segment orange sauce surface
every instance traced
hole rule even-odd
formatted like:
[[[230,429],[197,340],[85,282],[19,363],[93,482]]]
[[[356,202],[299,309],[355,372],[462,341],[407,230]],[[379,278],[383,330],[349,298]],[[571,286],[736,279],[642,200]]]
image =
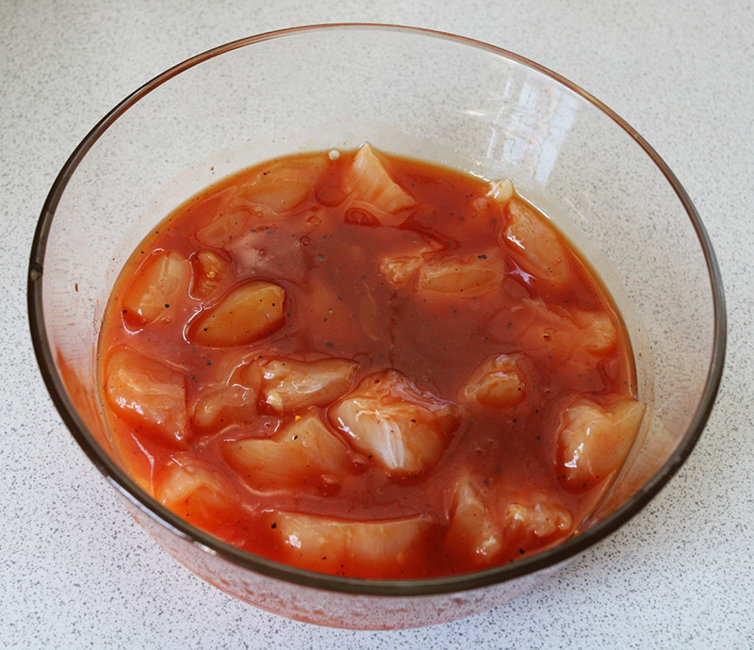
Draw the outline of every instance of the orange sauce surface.
[[[423,162],[375,154],[390,180],[411,197],[391,211],[360,198],[361,186],[349,176],[356,153],[351,151],[332,159],[323,152],[274,161],[226,178],[185,203],[149,234],[127,263],[111,295],[100,340],[100,373],[113,445],[121,462],[141,486],[194,524],[247,551],[314,570],[359,577],[412,578],[467,572],[519,558],[571,535],[596,502],[618,465],[585,481],[567,474],[570,456],[563,450],[567,409],[582,398],[607,409],[619,399],[632,399],[634,388],[630,345],[619,317],[598,278],[548,220],[517,195],[497,201],[486,181]],[[450,406],[437,452],[420,471],[391,470],[358,444],[332,413],[366,378],[391,369],[408,379],[419,392]],[[346,452],[343,470],[303,471],[299,483],[284,485],[245,475],[229,457],[235,441],[271,438],[313,413]],[[309,362],[332,358],[354,361],[347,387],[328,403],[275,409],[247,370],[260,360],[287,359]],[[232,291],[251,282],[268,283],[284,290],[281,318],[257,335],[242,333],[233,345],[209,345],[201,333],[219,321],[206,319]],[[168,381],[184,387],[168,399],[178,426],[157,424],[112,375],[124,349],[160,365]],[[296,512],[315,517],[314,522],[419,522],[402,547],[398,529],[386,528],[385,554],[369,546],[351,529],[332,529],[347,540],[327,540],[321,548],[296,531]],[[513,404],[473,398],[465,387],[481,366],[502,354],[517,360],[522,398]],[[235,405],[210,424],[197,425],[197,404],[225,390],[235,391]],[[179,271],[176,287],[163,279],[150,289],[145,269],[169,252]],[[459,265],[462,279],[480,262],[481,280],[453,287],[454,275],[432,286],[430,269]],[[522,211],[537,218],[549,236],[523,242],[511,222]],[[416,268],[397,281],[386,270],[386,259],[411,258]],[[171,301],[133,313],[141,292],[157,298],[162,286]],[[538,272],[550,252],[537,248],[554,238],[557,273]],[[471,511],[488,533],[469,532],[459,517]],[[596,316],[612,338],[606,344],[591,324]],[[279,170],[294,163],[293,199],[284,199],[292,174]],[[369,529],[363,534],[379,547],[381,530]],[[156,376],[148,369],[134,381]],[[545,523],[525,519],[542,515]]]

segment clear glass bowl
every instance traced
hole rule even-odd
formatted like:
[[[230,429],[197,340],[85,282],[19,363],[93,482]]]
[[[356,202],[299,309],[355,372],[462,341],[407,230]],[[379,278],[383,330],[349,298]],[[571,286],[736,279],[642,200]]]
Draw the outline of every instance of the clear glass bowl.
[[[571,82],[509,51],[450,35],[405,27],[370,25],[327,25],[282,30],[234,42],[195,57],[163,73],[121,102],[87,135],[61,170],[44,205],[31,251],[28,300],[32,337],[42,374],[62,418],[88,456],[122,497],[133,516],[176,558],[216,586],[255,605],[291,617],[340,627],[399,628],[442,622],[483,610],[521,593],[626,522],[655,495],[688,457],[710,413],[722,372],[725,343],[725,309],[720,274],[707,234],[686,192],[658,154],[616,114]],[[389,152],[444,163],[487,178],[513,177],[520,192],[550,216],[588,257],[622,310],[635,352],[640,398],[650,406],[641,432],[621,473],[581,531],[558,546],[520,561],[467,575],[412,581],[363,580],[321,575],[279,564],[235,549],[175,516],[138,488],[112,456],[96,387],[95,354],[104,305],[122,264],[147,231],[183,200],[225,175],[269,158],[298,151],[356,147],[365,141]]]

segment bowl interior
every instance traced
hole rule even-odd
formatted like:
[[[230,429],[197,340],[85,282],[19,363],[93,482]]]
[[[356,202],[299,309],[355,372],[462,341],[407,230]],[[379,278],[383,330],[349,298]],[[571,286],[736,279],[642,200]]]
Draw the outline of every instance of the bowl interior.
[[[191,59],[154,79],[114,109],[84,140],[60,173],[43,211],[31,255],[29,304],[32,333],[42,372],[62,417],[92,460],[137,507],[178,534],[254,570],[330,589],[368,593],[427,593],[502,581],[555,564],[613,531],[646,503],[689,455],[711,409],[722,369],[725,319],[719,272],[703,226],[682,187],[658,155],[614,113],[565,80],[511,53],[456,37],[408,28],[354,25],[291,29],[235,42]],[[470,576],[411,583],[348,580],[309,574],[234,550],[169,513],[135,485],[112,458],[96,387],[96,345],[107,296],[124,262],[147,231],[185,199],[223,176],[271,157],[300,151],[356,147],[365,141],[392,153],[439,162],[486,178],[513,177],[520,192],[544,211],[588,258],[612,294],[625,319],[635,353],[640,398],[649,405],[648,414],[626,465],[581,535],[532,558]]]

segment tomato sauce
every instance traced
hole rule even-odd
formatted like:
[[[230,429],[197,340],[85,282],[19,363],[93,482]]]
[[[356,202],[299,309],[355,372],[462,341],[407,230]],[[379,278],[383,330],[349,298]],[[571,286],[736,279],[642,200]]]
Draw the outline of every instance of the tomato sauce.
[[[522,557],[574,535],[625,458],[644,411],[636,400],[630,344],[621,320],[601,282],[565,238],[506,182],[492,183],[428,163],[386,155],[365,146],[357,152],[304,154],[269,162],[224,179],[178,208],[147,236],[126,265],[109,300],[99,346],[99,367],[106,414],[116,455],[139,485],[188,521],[247,551],[311,570],[354,577],[417,578],[469,572]]]

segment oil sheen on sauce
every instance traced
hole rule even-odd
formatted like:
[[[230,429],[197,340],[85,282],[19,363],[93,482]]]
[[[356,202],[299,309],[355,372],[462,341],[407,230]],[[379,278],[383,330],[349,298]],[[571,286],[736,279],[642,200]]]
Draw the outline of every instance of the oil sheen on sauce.
[[[620,317],[598,278],[549,220],[516,194],[510,181],[489,182],[428,163],[391,156],[365,145],[357,151],[303,154],[270,161],[218,182],[179,207],[145,238],[122,271],[108,303],[99,345],[101,387],[114,449],[129,474],[159,501],[195,525],[249,552],[310,570],[353,577],[420,578],[474,571],[529,555],[573,535],[625,459],[645,409],[636,399],[630,345]]]

